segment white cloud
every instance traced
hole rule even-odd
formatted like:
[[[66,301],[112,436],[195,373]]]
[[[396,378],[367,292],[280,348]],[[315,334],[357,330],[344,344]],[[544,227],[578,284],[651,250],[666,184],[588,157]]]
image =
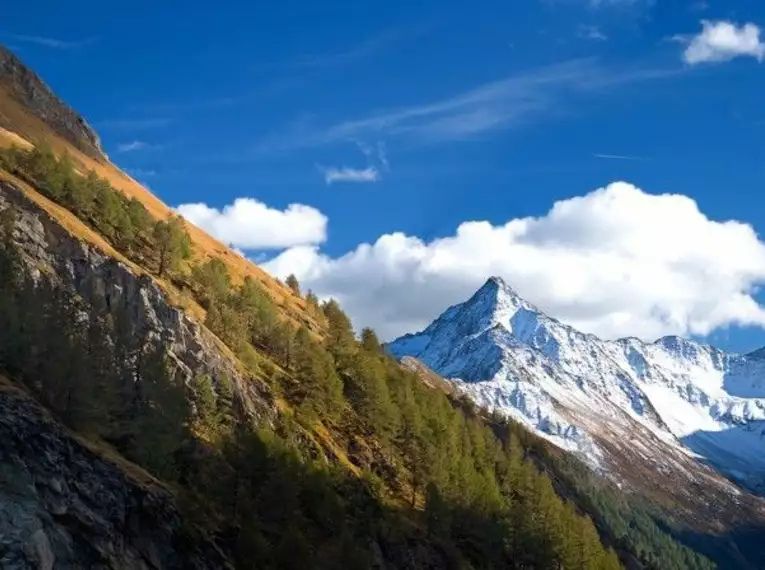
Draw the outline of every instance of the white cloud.
[[[685,62],[692,65],[709,62],[722,62],[731,60],[737,57],[746,56],[754,57],[760,62],[765,56],[765,45],[760,39],[761,29],[751,22],[740,26],[734,23],[726,21],[713,21],[702,20],[702,32],[688,40],[687,38],[677,37],[681,41],[685,40],[688,44],[683,54],[683,58]]]
[[[138,140],[134,140],[134,141],[123,143],[118,144],[117,149],[120,153],[129,152],[145,149],[149,146],[146,142]]]
[[[437,143],[468,139],[484,133],[526,124],[542,115],[559,110],[571,95],[600,92],[617,86],[674,75],[679,71],[672,69],[607,69],[592,59],[580,59],[537,68],[483,84],[452,96],[414,105],[381,111],[355,120],[348,120],[325,126],[319,126],[300,121],[291,128],[285,129],[263,139],[253,148],[254,152],[267,152],[365,139],[406,137],[423,143]]]
[[[213,208],[203,203],[182,204],[176,208],[181,215],[192,223],[205,230],[220,240],[237,248],[245,250],[264,249],[277,249],[321,243],[326,239],[327,218],[317,209],[301,204],[291,204],[284,210],[274,209],[253,198],[237,198],[233,203],[225,206],[221,209]]]
[[[754,288],[765,280],[765,247],[750,226],[735,221],[715,222],[701,213],[693,199],[677,194],[651,195],[625,182],[616,182],[586,195],[557,202],[546,215],[536,218],[513,219],[497,227],[486,221],[463,222],[454,235],[428,242],[398,232],[381,236],[374,244],[363,244],[340,258],[330,258],[313,245],[291,248],[264,264],[267,270],[280,277],[294,272],[303,284],[323,297],[338,297],[358,327],[374,326],[385,339],[422,328],[449,305],[464,300],[491,275],[502,275],[519,293],[551,315],[573,325],[608,338],[632,335],[650,339],[666,334],[704,334],[730,323],[765,325],[765,310],[752,298]]]
[[[321,167],[326,183],[331,184],[337,182],[349,182],[362,183],[375,182],[380,179],[380,173],[376,168],[371,166],[363,169],[352,168],[343,166],[339,168],[335,167]]]

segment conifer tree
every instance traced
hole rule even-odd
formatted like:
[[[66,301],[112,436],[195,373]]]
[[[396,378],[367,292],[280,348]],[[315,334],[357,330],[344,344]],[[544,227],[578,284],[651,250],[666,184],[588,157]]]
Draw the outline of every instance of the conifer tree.
[[[296,296],[300,297],[301,293],[300,286],[298,280],[294,274],[291,274],[286,278],[285,283]]]
[[[354,356],[358,350],[350,319],[342,310],[336,301],[333,299],[328,301],[322,306],[322,310],[327,320],[327,325],[326,346],[330,353],[334,357],[338,372],[345,374],[351,368]]]
[[[191,254],[191,246],[190,239],[179,216],[175,216],[167,220],[160,220],[155,223],[153,231],[153,237],[157,246],[158,262],[158,274],[161,278],[168,272],[176,271],[182,261],[189,258]]]
[[[139,381],[141,392],[136,427],[131,453],[139,462],[158,475],[173,480],[177,475],[177,467],[174,456],[187,437],[187,424],[189,417],[189,411],[184,389],[173,380],[168,365],[165,348],[162,342],[144,347]]]
[[[320,311],[320,307],[318,298],[313,291],[309,289],[306,295],[306,303],[309,310],[313,313],[317,313]]]
[[[202,427],[210,431],[215,431],[216,427],[217,411],[215,397],[213,390],[211,377],[207,374],[198,374],[193,377],[191,384],[196,410],[197,419]]]
[[[361,346],[366,351],[373,354],[381,354],[383,351],[382,346],[374,330],[368,327],[361,330]]]
[[[342,404],[342,384],[336,374],[330,358],[326,352],[311,336],[307,329],[300,327],[296,334],[294,344],[294,365],[295,375],[299,383],[298,394],[304,408],[316,414],[323,414],[330,418],[335,417]]]
[[[204,299],[206,304],[226,302],[231,291],[231,280],[225,263],[219,259],[213,258],[200,265],[196,266],[193,271],[193,277],[200,287]]]

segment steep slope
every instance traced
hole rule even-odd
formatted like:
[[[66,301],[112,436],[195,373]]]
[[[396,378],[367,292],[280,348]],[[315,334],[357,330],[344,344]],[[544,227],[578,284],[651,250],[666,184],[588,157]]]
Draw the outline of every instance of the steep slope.
[[[107,159],[101,149],[99,140],[86,121],[55,95],[39,77],[6,48],[0,45],[0,148],[12,146],[27,148],[44,141],[58,156],[69,155],[78,170],[84,173],[92,170],[128,197],[138,199],[153,217],[163,219],[172,214],[171,208]],[[225,263],[234,281],[239,283],[247,277],[257,280],[286,315],[295,322],[318,331],[320,327],[306,307],[305,301],[293,295],[288,288],[232,249],[195,226],[188,224],[187,230],[190,236],[196,256],[206,259],[218,259]],[[48,212],[62,223],[71,225],[71,215],[51,207]],[[77,237],[89,239],[87,233]],[[169,289],[171,284],[159,284]],[[4,174],[0,168],[0,177]]]
[[[449,308],[422,332],[397,339],[387,347],[393,355],[416,357],[444,377],[456,379],[455,386],[483,407],[509,415],[558,446],[583,456],[592,465],[632,483],[660,478],[660,473],[671,473],[682,481],[699,480],[721,498],[737,496],[739,491],[704,464],[709,464],[753,489],[761,488],[765,471],[765,443],[762,439],[765,415],[765,371],[760,354],[732,355],[699,343],[671,336],[649,344],[631,338],[610,342],[580,332],[549,317],[518,296],[516,292],[499,278],[492,278],[466,302]],[[694,503],[693,491],[688,491],[685,502]],[[678,491],[685,495],[689,486],[679,484]]]
[[[13,98],[32,114],[51,127],[53,131],[86,155],[99,159],[104,157],[98,136],[82,117],[70,107],[61,102],[39,76],[26,67],[11,51],[0,44],[0,89],[3,93],[0,99]],[[0,109],[0,126],[12,131],[20,129],[21,125],[15,125],[13,113],[4,112],[5,104]]]

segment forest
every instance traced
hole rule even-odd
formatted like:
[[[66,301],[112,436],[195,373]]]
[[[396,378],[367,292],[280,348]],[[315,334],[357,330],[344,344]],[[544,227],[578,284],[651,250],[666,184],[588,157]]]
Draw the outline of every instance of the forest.
[[[184,383],[166,355],[161,331],[136,329],[125,306],[84,300],[55,280],[31,280],[13,236],[16,212],[9,206],[0,213],[0,322],[0,369],[21,383],[70,427],[112,447],[177,490],[188,524],[213,537],[239,568],[368,568],[380,557],[397,568],[617,569],[628,559],[655,570],[715,568],[713,563],[680,543],[647,511],[580,470],[570,483],[591,498],[574,502],[557,494],[551,469],[564,469],[545,452],[545,444],[505,418],[487,417],[466,402],[430,388],[386,354],[373,330],[356,331],[336,301],[321,302],[292,276],[286,283],[307,305],[323,329],[321,335],[284,318],[262,287],[251,278],[234,284],[223,262],[194,258],[183,219],[154,220],[137,200],[129,199],[92,172],[80,176],[69,157],[57,158],[48,146],[40,145],[29,151],[10,149],[0,152],[0,167],[28,182],[99,232],[120,252],[155,275],[181,284],[205,310],[205,326],[234,351],[251,377],[263,379],[285,406],[274,427],[258,425],[247,415],[229,378],[198,374]],[[356,463],[329,458],[314,436],[328,433],[348,457],[372,457]]]

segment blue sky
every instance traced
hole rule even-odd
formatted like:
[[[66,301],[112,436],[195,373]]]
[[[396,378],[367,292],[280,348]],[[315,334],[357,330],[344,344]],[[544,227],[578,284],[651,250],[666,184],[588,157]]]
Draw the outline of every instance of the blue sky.
[[[392,335],[422,324],[447,305],[460,299],[495,269],[544,309],[604,335],[678,333],[708,336],[715,344],[743,351],[765,343],[762,314],[736,304],[737,293],[750,294],[761,278],[759,261],[720,270],[737,276],[725,282],[713,277],[692,301],[650,291],[634,305],[643,320],[626,318],[632,304],[616,305],[599,276],[582,281],[590,288],[560,292],[562,277],[545,269],[533,275],[490,259],[475,268],[451,264],[441,272],[440,257],[410,267],[407,252],[391,254],[382,238],[400,232],[427,245],[454,235],[463,222],[485,221],[494,228],[528,216],[545,217],[555,202],[583,196],[616,181],[626,181],[650,195],[672,193],[691,198],[708,220],[740,220],[761,233],[765,228],[765,196],[760,188],[765,168],[763,143],[765,75],[754,27],[765,25],[765,5],[745,0],[537,0],[469,2],[330,2],[228,3],[216,9],[203,2],[133,2],[120,6],[86,1],[17,3],[4,11],[0,38],[96,127],[111,158],[172,205],[205,203],[209,213],[247,197],[262,205],[232,242],[279,274],[292,269],[320,294],[341,296],[358,324],[374,324]],[[259,235],[243,235],[270,213],[260,229],[283,223],[303,231],[268,242]],[[735,25],[735,47],[712,33],[693,44],[703,30],[702,21]],[[384,307],[352,291],[364,286],[392,300]],[[592,295],[601,300],[592,314],[582,314],[580,299]],[[727,298],[731,307],[721,317],[712,306]],[[373,267],[357,261],[365,255],[376,258]],[[650,234],[650,214],[639,226]],[[672,302],[686,307],[675,316]],[[699,281],[695,272],[680,277]],[[372,243],[370,254],[358,245]]]

